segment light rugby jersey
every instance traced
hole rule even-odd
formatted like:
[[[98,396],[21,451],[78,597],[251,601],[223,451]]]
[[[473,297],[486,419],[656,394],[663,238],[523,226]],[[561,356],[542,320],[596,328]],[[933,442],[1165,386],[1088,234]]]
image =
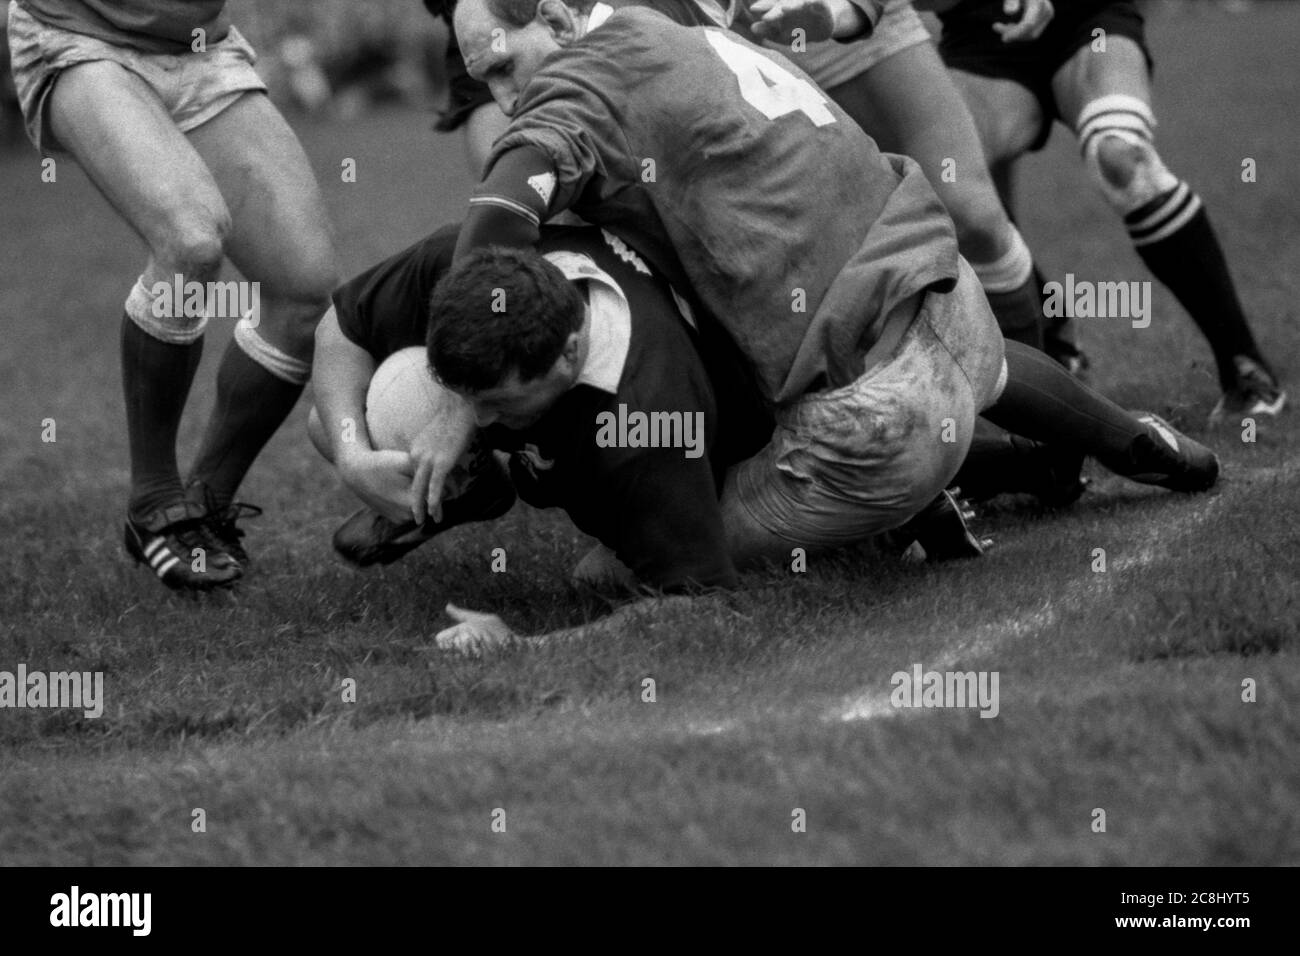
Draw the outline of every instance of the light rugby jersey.
[[[225,13],[226,0],[20,0],[20,5],[39,21],[54,27],[90,36],[116,45],[130,47],[144,52],[177,54],[190,52],[195,38],[194,30],[202,28],[205,45],[211,45],[225,38],[230,25]]]
[[[906,158],[883,154],[862,130],[788,61],[717,28],[685,28],[645,8],[595,6],[589,34],[550,56],[519,96],[510,125],[494,146],[488,178],[475,189],[465,227],[465,247],[500,236],[502,217],[531,217],[533,226],[565,208],[619,236],[647,257],[680,291],[689,289],[755,368],[762,395],[778,405],[818,389],[848,384],[862,374],[862,355],[883,333],[884,318],[902,301],[929,288],[950,289],[957,278],[957,242],[950,218],[917,164]],[[513,151],[550,167],[545,190],[528,185],[536,174],[509,180],[517,166],[501,160]]]

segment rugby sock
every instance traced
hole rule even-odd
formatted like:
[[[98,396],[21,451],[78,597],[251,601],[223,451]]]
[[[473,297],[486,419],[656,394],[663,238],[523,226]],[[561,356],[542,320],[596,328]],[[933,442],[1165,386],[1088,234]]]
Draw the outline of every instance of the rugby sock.
[[[983,501],[1007,490],[1003,477],[1012,471],[1013,464],[1017,456],[1011,435],[981,419],[976,419],[972,441],[965,460],[950,485],[960,487],[962,497],[975,501]]]
[[[1043,335],[1044,341],[1043,349],[1055,359],[1068,367],[1072,359],[1081,363],[1083,368],[1087,368],[1087,362],[1079,345],[1075,325],[1073,319],[1064,315],[1044,319]],[[1042,290],[1047,283],[1035,263],[1033,274],[1033,280],[1038,290]]]
[[[237,341],[231,340],[225,352],[217,377],[217,393],[215,406],[191,475],[191,481],[198,480],[210,491],[217,506],[223,508],[229,504],[255,459],[292,410],[303,390],[305,383],[289,381],[270,372],[247,354]]]
[[[998,260],[988,263],[970,263],[979,280],[990,306],[1005,337],[1041,349],[1043,345],[1042,328],[1043,324],[1042,285],[1039,281],[1030,251],[1018,231],[1011,226],[1011,242],[1008,251]]]
[[[1155,277],[1168,287],[1197,324],[1213,351],[1222,388],[1226,390],[1235,383],[1234,355],[1246,355],[1268,369],[1251,332],[1216,234],[1199,198],[1184,181],[1178,185],[1127,215],[1124,220],[1137,252]]]
[[[960,487],[962,497],[975,501],[983,501],[1002,493],[1016,490],[1016,474],[1022,448],[1017,442],[1032,446],[1037,444],[1028,439],[1018,438],[994,426],[981,418],[977,418],[971,444],[965,460],[950,485]]]
[[[1084,453],[1073,446],[1049,445],[1005,432],[981,418],[976,420],[973,439],[966,458],[951,484],[960,488],[962,498],[979,502],[1007,493],[1028,493],[1037,496],[1042,504],[1052,507],[1060,507],[1076,501],[1084,487],[1080,475]]]
[[[1019,343],[1006,342],[1008,382],[997,402],[982,413],[985,418],[1010,432],[1048,444],[1077,448],[1120,474],[1134,473],[1129,453],[1134,440],[1148,432],[1134,416],[1080,382],[1045,354]]]
[[[986,290],[986,296],[1000,328],[1007,339],[1023,343],[1041,350],[1044,346],[1042,323],[1042,309],[1041,286],[1036,285],[1032,276],[1016,288],[1006,292],[994,292]]]
[[[188,344],[172,344],[150,335],[124,312],[121,330],[120,347],[131,465],[131,488],[128,510],[137,518],[143,518],[153,511],[175,503],[184,497],[177,464],[175,447],[179,425],[192,381],[201,357],[203,341],[201,337]]]

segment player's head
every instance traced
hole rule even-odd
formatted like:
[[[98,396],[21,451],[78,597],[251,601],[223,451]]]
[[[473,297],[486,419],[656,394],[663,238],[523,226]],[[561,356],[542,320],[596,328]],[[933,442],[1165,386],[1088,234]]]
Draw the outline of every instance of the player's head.
[[[517,98],[547,56],[585,34],[588,15],[595,0],[459,0],[454,15],[455,31],[469,75],[487,84],[495,100],[507,115],[512,115]]]
[[[519,430],[537,421],[577,380],[585,354],[583,331],[586,314],[586,299],[558,268],[534,251],[491,247],[474,251],[450,270],[436,286],[431,298],[427,344],[430,364],[441,384],[470,400],[481,427],[495,422]]]

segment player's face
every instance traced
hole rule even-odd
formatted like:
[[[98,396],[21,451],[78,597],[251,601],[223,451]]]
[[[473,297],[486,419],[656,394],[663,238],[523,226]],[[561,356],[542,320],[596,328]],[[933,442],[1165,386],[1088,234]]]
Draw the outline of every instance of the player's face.
[[[569,8],[557,3],[542,3],[546,10],[524,27],[515,27],[499,19],[487,9],[485,0],[462,0],[455,11],[455,28],[469,75],[487,84],[494,99],[507,116],[512,115],[519,96],[546,57],[560,48],[562,39],[567,36],[565,23],[557,29],[557,20],[565,22]]]
[[[565,358],[561,357],[548,373],[533,379],[521,381],[517,369],[495,387],[466,395],[472,406],[479,427],[499,424],[511,430],[523,430],[537,422],[573,384],[573,376]]]

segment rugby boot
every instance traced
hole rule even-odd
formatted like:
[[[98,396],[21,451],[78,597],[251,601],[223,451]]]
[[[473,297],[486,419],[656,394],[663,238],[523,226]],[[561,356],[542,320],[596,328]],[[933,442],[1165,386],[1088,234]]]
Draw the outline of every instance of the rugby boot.
[[[124,528],[124,543],[126,551],[138,563],[147,564],[164,585],[177,590],[205,590],[233,585],[242,575],[242,568],[206,529],[207,512],[200,506],[183,500],[139,518],[129,513]]]

